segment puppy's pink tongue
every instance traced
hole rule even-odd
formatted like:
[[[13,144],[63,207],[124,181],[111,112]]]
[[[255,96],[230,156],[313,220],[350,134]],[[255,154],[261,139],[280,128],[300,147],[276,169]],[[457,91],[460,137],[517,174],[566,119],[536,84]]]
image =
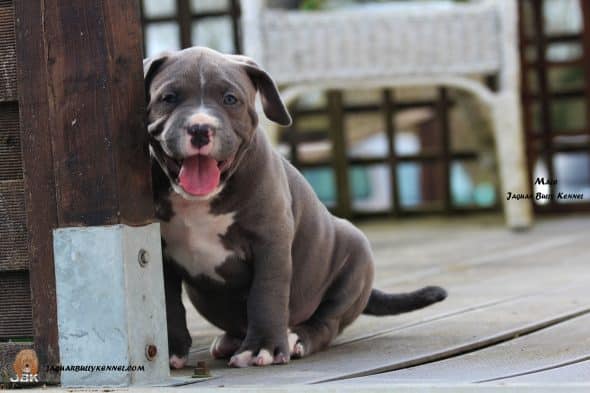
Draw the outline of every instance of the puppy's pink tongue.
[[[212,158],[207,156],[197,155],[184,160],[179,175],[179,183],[186,192],[196,196],[203,196],[210,193],[219,185],[220,179],[220,171],[218,167],[217,161]]]

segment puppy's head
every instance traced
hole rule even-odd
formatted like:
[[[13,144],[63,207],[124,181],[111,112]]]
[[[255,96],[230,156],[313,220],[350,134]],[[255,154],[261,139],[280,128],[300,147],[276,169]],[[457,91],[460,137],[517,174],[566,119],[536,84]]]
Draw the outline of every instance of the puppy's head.
[[[276,86],[270,76],[247,57],[236,55],[225,55],[207,48],[195,47],[172,53],[166,53],[143,61],[148,105],[148,130],[151,141],[151,152],[169,179],[174,190],[187,199],[208,198],[218,193],[227,179],[234,171],[253,136],[258,123],[255,107],[256,92],[260,94],[263,111],[268,118],[282,125],[290,125],[291,119],[280,97]]]

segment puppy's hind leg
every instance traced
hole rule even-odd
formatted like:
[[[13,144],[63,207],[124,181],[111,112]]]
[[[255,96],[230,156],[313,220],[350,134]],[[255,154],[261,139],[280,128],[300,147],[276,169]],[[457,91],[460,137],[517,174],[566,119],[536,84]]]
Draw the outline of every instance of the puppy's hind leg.
[[[299,325],[292,327],[289,333],[289,344],[292,358],[300,358],[326,348],[330,343],[341,331],[361,314],[368,300],[371,291],[373,279],[373,270],[371,253],[360,247],[357,251],[350,255],[346,265],[339,276],[328,290],[322,302],[310,319]]]
[[[211,345],[210,349],[210,353],[213,358],[217,359],[221,359],[230,358],[240,347],[243,340],[239,338],[233,337],[225,333],[215,338]]]

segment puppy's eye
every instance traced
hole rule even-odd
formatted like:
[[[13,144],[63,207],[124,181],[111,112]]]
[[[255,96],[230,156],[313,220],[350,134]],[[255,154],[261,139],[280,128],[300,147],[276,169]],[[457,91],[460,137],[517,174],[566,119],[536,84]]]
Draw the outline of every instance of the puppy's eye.
[[[233,94],[229,93],[227,94],[225,94],[223,98],[223,104],[226,105],[230,105],[228,106],[234,105],[238,103],[238,99]]]
[[[178,102],[178,98],[177,94],[173,93],[164,93],[161,97],[161,101],[171,104],[177,103]]]

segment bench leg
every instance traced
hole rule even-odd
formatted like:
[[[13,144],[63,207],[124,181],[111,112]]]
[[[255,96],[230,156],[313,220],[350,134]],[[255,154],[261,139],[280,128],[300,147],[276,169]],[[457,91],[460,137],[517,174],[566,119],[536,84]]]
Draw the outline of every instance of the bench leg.
[[[523,135],[521,125],[520,103],[517,95],[511,92],[505,92],[498,95],[492,108],[492,114],[501,187],[504,212],[508,227],[515,230],[529,228],[533,223],[532,199],[507,200],[508,193],[528,195],[530,191]]]

